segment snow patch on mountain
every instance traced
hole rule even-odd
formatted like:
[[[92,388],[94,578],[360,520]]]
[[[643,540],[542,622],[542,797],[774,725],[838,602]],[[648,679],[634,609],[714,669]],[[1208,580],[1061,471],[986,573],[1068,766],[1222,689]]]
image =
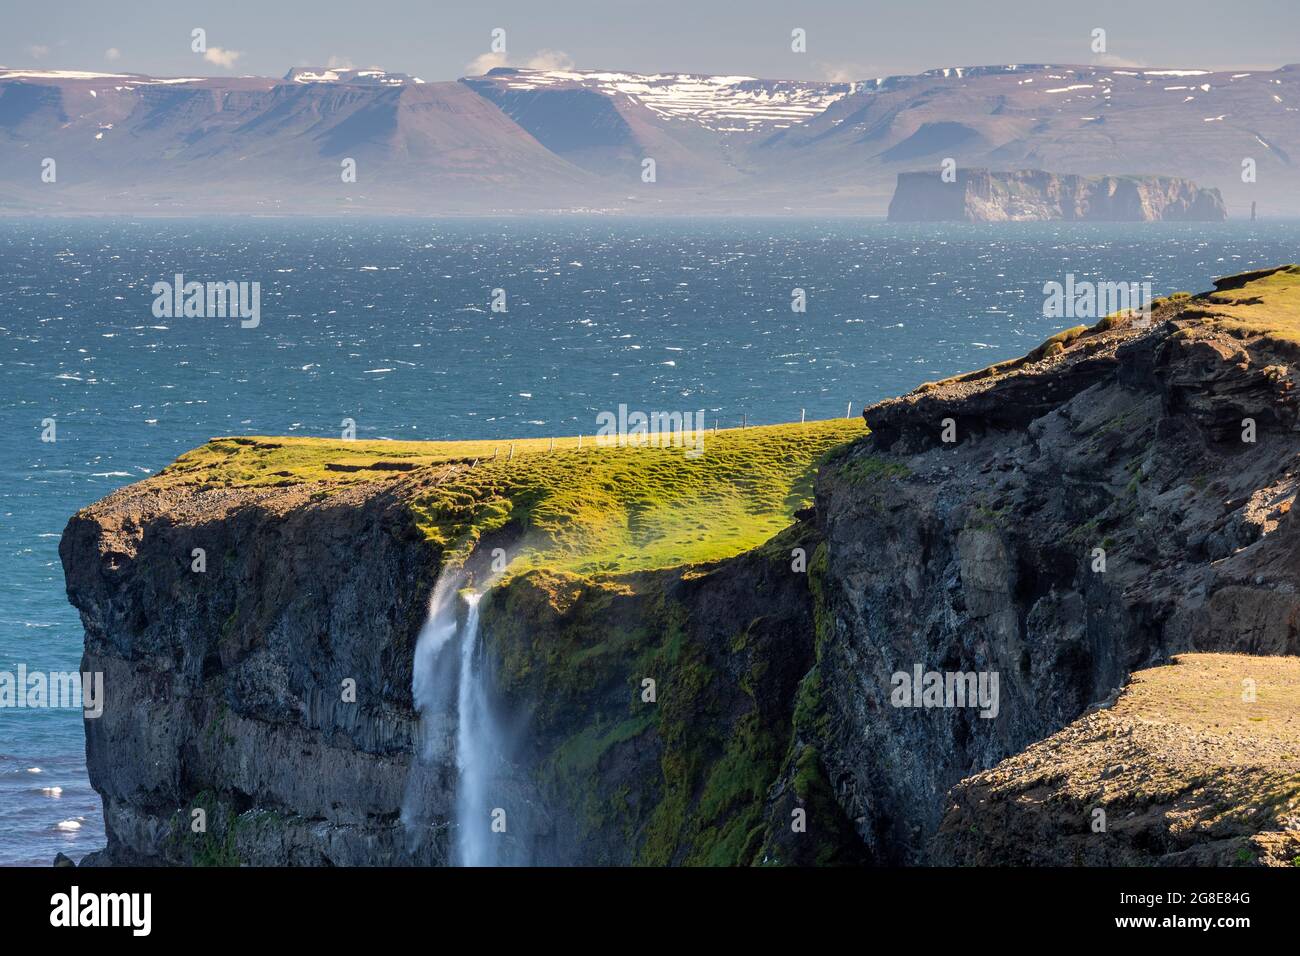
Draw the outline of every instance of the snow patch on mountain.
[[[392,73],[378,69],[352,69],[321,67],[293,67],[286,74],[283,80],[300,83],[330,83],[393,86],[401,86],[409,83],[424,84],[425,80],[402,73]]]
[[[17,80],[26,79],[49,80],[122,80],[140,84],[171,84],[201,82],[203,78],[157,78],[139,74],[94,72],[86,71],[58,70],[7,69],[0,66],[0,80]]]
[[[497,68],[485,76],[510,91],[532,91],[549,88],[582,87],[607,95],[631,97],[664,120],[691,122],[717,132],[751,132],[789,127],[816,115],[857,88],[858,84],[809,81],[778,81],[738,75],[703,75],[672,73],[650,75],[608,71],[540,70]]]

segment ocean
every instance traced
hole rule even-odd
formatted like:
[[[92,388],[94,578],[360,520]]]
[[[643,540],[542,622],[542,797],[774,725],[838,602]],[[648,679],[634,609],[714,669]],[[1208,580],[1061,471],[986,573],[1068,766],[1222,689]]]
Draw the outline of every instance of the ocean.
[[[67,600],[56,546],[68,518],[78,509],[157,470],[211,436],[236,434],[340,436],[344,419],[354,419],[358,439],[452,439],[591,434],[599,412],[629,407],[704,412],[723,427],[839,416],[924,382],[1022,354],[1060,328],[1089,320],[1043,317],[1045,282],[1149,282],[1154,294],[1207,289],[1212,276],[1300,260],[1300,222],[1111,225],[1091,224],[903,225],[872,221],[707,220],[645,221],[593,217],[507,220],[6,220],[0,235],[0,392],[8,424],[0,433],[0,582],[0,674],[78,669],[83,632]],[[105,842],[99,803],[86,778],[81,713],[71,708],[0,708],[0,865],[48,865],[60,850],[76,859]],[[153,286],[179,273],[188,281],[260,283],[260,323],[245,329],[237,318],[158,317]],[[807,310],[791,310],[801,288]]]

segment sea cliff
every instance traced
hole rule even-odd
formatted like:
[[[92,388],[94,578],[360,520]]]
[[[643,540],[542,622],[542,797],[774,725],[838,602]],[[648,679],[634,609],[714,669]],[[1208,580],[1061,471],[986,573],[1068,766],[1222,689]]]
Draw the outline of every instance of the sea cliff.
[[[624,864],[1289,863],[1300,856],[1295,657],[1300,653],[1300,528],[1291,512],[1300,447],[1293,370],[1300,347],[1300,266],[1219,279],[1213,292],[1159,299],[1149,317],[1117,315],[1061,333],[1024,357],[868,407],[864,419],[706,434],[700,457],[675,448],[473,443],[368,443],[266,438],[220,438],[72,516],[60,546],[69,594],[86,627],[84,670],[105,672],[106,712],[86,725],[90,780],[104,798],[108,845],[91,863],[443,864],[451,861],[457,826],[456,720],[431,722],[412,692],[416,652],[436,582],[450,574],[481,593],[479,632],[487,692],[514,741],[496,799],[527,862]],[[965,706],[898,706],[896,674],[924,671],[997,675],[996,715]],[[1210,779],[1230,775],[1268,783],[1266,801]]]
[[[985,169],[957,169],[949,182],[938,172],[901,172],[888,211],[888,220],[904,222],[960,221],[979,222],[1022,221],[1221,221],[1227,218],[1226,207],[1217,189],[1202,189],[1189,180],[1163,176],[1084,176],[1057,174],[1040,170],[992,171]]]

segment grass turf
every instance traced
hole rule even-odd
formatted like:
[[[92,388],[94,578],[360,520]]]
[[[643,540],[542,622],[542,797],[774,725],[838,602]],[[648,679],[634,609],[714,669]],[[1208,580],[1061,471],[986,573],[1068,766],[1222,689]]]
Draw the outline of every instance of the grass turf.
[[[485,534],[508,528],[523,541],[513,568],[545,567],[582,573],[632,571],[719,560],[762,544],[788,524],[794,511],[808,503],[817,460],[832,448],[866,433],[859,418],[705,432],[703,455],[691,459],[682,448],[599,447],[589,435],[580,449],[578,437],[447,442],[349,441],[307,438],[232,437],[216,439],[182,456],[154,480],[210,487],[263,487],[314,483],[318,497],[327,497],[336,487],[427,471],[434,477],[410,499],[419,525],[452,562],[463,558]],[[1181,293],[1156,303],[1156,316],[1177,315],[1236,332],[1300,343],[1300,264],[1220,279],[1216,291],[1193,297]],[[1056,334],[1027,356],[920,388],[981,379],[1012,371],[1125,320],[1111,315],[1091,327],[1081,326]]]
[[[1300,344],[1300,265],[1292,264],[1275,269],[1229,277],[1218,281],[1216,291],[1196,297],[1196,315],[1214,325],[1241,334],[1261,334],[1279,341]]]
[[[863,420],[854,418],[705,432],[702,455],[690,457],[685,447],[601,447],[588,435],[581,450],[576,437],[512,441],[405,442],[253,437],[218,438],[180,457],[154,481],[229,488],[313,484],[315,494],[324,499],[337,487],[428,471],[430,479],[414,492],[409,503],[421,528],[452,563],[462,560],[484,535],[507,529],[518,542],[512,572],[541,567],[584,573],[635,571],[720,560],[760,545],[789,524],[795,510],[810,503],[817,461],[830,449],[865,434]]]

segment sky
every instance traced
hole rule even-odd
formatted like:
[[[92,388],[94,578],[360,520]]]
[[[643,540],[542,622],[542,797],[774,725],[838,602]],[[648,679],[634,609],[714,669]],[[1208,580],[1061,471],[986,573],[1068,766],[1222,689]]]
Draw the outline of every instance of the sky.
[[[846,2],[842,0],[546,0],[447,3],[435,0],[223,0],[214,3],[187,0],[0,0],[0,66],[180,76],[281,75],[291,66],[375,66],[435,81],[479,73],[494,65],[751,75],[767,78],[852,80],[952,66],[1016,63],[1263,69],[1300,62],[1300,0],[903,0],[899,2]],[[206,53],[191,51],[191,30],[206,30]],[[493,29],[505,30],[505,55],[490,51]],[[791,32],[805,30],[807,52],[791,51]],[[1094,29],[1105,29],[1106,53],[1092,51]]]

